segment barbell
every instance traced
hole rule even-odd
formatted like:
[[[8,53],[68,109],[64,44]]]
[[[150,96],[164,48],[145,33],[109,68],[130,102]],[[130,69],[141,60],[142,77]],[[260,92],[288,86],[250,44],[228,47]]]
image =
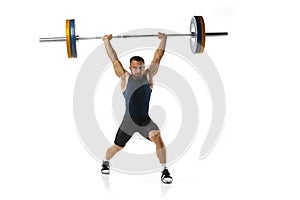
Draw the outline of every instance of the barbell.
[[[226,32],[215,32],[205,33],[205,25],[204,20],[202,16],[193,16],[190,23],[190,33],[184,34],[164,34],[169,37],[186,36],[190,36],[190,45],[192,53],[196,54],[197,53],[203,53],[205,45],[205,40],[206,36],[225,36],[229,34]],[[80,37],[75,34],[75,19],[66,19],[66,37],[56,37],[40,38],[39,42],[60,42],[65,41],[66,43],[68,58],[77,58],[77,54],[76,41],[83,40],[101,39],[105,36],[87,37]],[[146,34],[142,35],[122,35],[112,36],[112,38],[127,38],[150,37],[157,37],[157,34]]]

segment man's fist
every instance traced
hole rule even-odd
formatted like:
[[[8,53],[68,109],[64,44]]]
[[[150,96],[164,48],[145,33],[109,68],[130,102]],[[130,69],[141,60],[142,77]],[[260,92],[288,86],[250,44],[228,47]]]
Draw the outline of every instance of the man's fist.
[[[110,35],[106,35],[102,38],[103,40],[104,41],[113,39],[112,38],[112,34],[108,34]]]
[[[161,39],[166,39],[168,37],[163,33],[158,32],[158,38]]]

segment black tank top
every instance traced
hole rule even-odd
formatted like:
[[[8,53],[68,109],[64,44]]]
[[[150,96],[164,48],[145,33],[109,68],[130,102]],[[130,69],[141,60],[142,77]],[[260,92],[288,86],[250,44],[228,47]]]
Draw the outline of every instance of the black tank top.
[[[125,100],[126,109],[125,113],[125,117],[130,117],[136,122],[140,122],[147,119],[148,117],[149,103],[151,95],[152,90],[148,81],[145,75],[144,77],[143,75],[142,79],[134,79],[131,74],[128,79],[127,87],[123,93]]]

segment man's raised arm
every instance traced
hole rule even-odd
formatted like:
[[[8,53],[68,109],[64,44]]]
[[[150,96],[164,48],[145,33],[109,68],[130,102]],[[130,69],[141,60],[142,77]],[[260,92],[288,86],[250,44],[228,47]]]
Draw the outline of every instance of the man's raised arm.
[[[158,48],[155,52],[153,59],[148,69],[150,80],[158,71],[159,65],[162,58],[164,54],[166,45],[167,37],[166,35],[162,33],[158,33],[158,38],[162,40],[161,41]]]
[[[112,40],[112,36],[111,34],[109,35],[105,35],[103,38],[104,43],[107,53],[107,54],[111,61],[113,65],[115,73],[118,77],[121,77],[125,74],[126,70],[124,69],[122,65],[118,59],[117,55],[110,42],[111,38]]]

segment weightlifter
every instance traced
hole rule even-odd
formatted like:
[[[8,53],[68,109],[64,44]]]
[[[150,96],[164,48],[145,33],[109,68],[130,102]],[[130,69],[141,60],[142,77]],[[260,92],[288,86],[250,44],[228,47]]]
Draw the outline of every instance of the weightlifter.
[[[162,167],[161,181],[167,184],[172,183],[173,180],[166,165],[166,148],[162,139],[159,128],[148,115],[149,103],[153,86],[153,78],[158,72],[160,62],[164,54],[167,38],[166,34],[158,33],[158,37],[160,40],[159,48],[155,51],[153,59],[151,63],[147,69],[145,69],[145,63],[143,57],[135,56],[130,59],[130,72],[126,71],[117,56],[117,55],[110,42],[112,35],[107,35],[103,37],[103,39],[107,53],[113,65],[115,73],[120,79],[121,90],[125,99],[126,110],[121,124],[115,136],[114,144],[107,149],[105,159],[103,162],[101,170],[102,174],[110,174],[110,166],[109,162],[116,153],[122,150],[135,132],[139,132],[142,136],[151,141],[156,145],[156,153]]]

